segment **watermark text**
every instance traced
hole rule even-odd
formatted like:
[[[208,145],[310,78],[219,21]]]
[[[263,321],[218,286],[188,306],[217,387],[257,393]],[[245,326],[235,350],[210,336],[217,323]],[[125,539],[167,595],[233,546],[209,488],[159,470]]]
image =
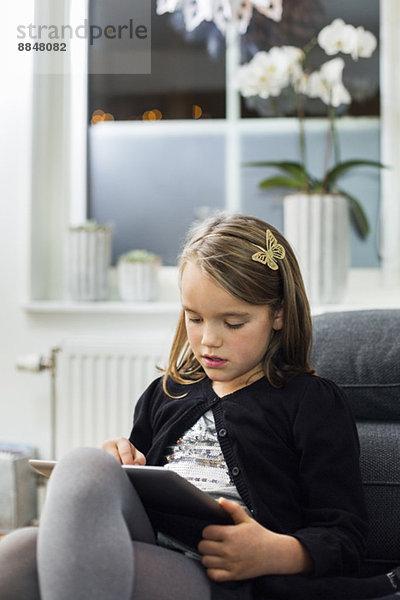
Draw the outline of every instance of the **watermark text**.
[[[148,29],[146,25],[142,24],[135,24],[134,19],[130,18],[128,24],[108,25],[103,27],[99,25],[89,24],[87,19],[80,25],[74,27],[68,24],[54,25],[39,24],[17,25],[17,39],[43,40],[59,40],[88,39],[91,46],[99,39],[103,37],[110,40],[115,39],[131,39],[146,40],[148,37]]]

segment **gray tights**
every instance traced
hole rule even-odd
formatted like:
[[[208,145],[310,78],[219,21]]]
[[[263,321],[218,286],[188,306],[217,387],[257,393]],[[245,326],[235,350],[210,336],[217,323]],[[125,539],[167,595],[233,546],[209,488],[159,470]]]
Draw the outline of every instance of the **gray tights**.
[[[57,466],[49,482],[46,500],[41,519],[40,528],[25,528],[6,536],[0,544],[0,595],[2,600],[136,600],[210,600],[211,594],[209,581],[201,564],[179,553],[157,546],[153,530],[146,513],[132,485],[115,460],[103,451],[89,448],[71,451]]]

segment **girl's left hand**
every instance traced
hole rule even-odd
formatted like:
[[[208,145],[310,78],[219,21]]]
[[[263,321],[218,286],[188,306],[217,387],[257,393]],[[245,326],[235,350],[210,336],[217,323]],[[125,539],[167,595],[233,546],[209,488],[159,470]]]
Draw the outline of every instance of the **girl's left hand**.
[[[197,548],[202,555],[202,562],[210,579],[218,582],[247,579],[270,574],[296,573],[308,571],[310,567],[310,559],[307,552],[297,539],[290,536],[275,533],[265,528],[248,515],[244,509],[237,503],[222,498],[218,501],[224,509],[232,518],[234,525],[209,525],[203,531],[203,538]]]

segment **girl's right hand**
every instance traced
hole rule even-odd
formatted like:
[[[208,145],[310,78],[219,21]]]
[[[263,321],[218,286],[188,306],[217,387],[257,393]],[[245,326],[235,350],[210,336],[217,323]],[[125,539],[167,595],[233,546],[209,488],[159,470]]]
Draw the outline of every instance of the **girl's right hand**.
[[[105,441],[101,446],[101,448],[110,454],[122,464],[127,465],[146,465],[146,458],[141,452],[134,447],[128,439],[124,438],[118,438]]]

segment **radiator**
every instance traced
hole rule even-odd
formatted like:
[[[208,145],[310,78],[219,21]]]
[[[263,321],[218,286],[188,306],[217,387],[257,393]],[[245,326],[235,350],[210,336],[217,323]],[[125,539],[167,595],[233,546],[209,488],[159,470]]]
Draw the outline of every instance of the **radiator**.
[[[155,367],[165,365],[168,348],[162,340],[146,336],[141,339],[123,341],[119,339],[70,338],[63,341],[57,354],[56,382],[55,391],[55,451],[57,459],[73,448],[83,446],[98,446],[106,439],[129,435],[135,403],[149,383],[160,373]]]

